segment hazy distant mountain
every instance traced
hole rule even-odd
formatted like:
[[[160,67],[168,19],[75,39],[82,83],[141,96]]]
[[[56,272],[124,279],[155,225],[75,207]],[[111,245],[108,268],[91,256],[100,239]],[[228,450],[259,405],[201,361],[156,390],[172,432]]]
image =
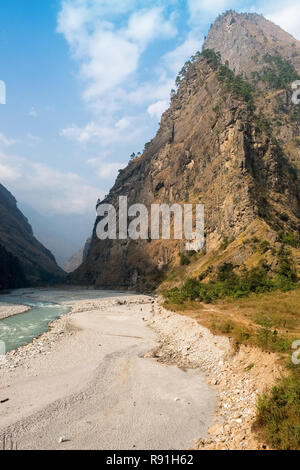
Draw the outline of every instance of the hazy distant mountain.
[[[28,218],[33,228],[34,233],[41,242],[51,250],[55,257],[58,264],[64,269],[68,261],[74,254],[82,249],[87,239],[92,234],[93,220],[93,214],[75,215],[70,214],[58,215],[42,215],[26,204],[19,204],[23,212]]]
[[[88,252],[91,242],[91,238],[89,238],[86,242],[83,248],[77,252],[69,259],[64,268],[64,269],[67,273],[71,273],[75,271],[85,260],[87,258]]]

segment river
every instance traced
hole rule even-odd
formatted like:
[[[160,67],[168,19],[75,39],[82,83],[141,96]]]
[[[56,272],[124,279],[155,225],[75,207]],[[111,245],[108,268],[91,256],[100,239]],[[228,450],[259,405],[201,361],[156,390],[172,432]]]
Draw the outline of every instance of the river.
[[[4,319],[0,320],[0,341],[5,342],[5,351],[8,352],[16,349],[29,343],[36,337],[48,330],[49,324],[54,320],[69,312],[70,307],[49,302],[43,302],[12,295],[5,295],[0,297],[0,302],[10,303],[14,304],[30,306],[31,308],[26,312],[14,315]]]

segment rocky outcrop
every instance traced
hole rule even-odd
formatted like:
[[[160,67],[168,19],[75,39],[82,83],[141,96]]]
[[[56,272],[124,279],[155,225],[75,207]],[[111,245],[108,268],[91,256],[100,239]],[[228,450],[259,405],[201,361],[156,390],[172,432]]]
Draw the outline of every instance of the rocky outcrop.
[[[0,256],[1,260],[0,269],[0,288],[10,288],[19,287],[27,285],[38,285],[44,283],[50,283],[64,278],[64,272],[57,265],[54,257],[33,235],[32,229],[27,220],[17,206],[16,200],[8,190],[0,184],[0,216],[1,220],[0,229]]]
[[[118,209],[118,196],[128,196],[128,204],[141,203],[150,208],[151,203],[203,203],[205,207],[206,252],[212,254],[226,242],[226,247],[250,227],[265,228],[271,238],[281,229],[297,231],[300,225],[300,158],[299,133],[300,113],[292,103],[289,82],[297,78],[300,71],[300,42],[259,15],[228,12],[217,19],[206,39],[204,52],[196,54],[184,67],[177,80],[178,90],[172,95],[170,107],[163,115],[158,133],[152,141],[146,145],[144,153],[121,171],[105,202],[113,204]],[[72,276],[72,282],[99,286],[150,289],[159,283],[169,270],[180,263],[178,255],[184,248],[184,242],[174,240],[150,240],[144,241],[120,240],[98,240],[95,229],[87,259]],[[241,264],[252,254],[243,249],[234,260]]]
[[[266,65],[263,58],[267,54],[273,55],[278,54],[292,62],[299,71],[300,65],[299,42],[291,35],[270,21],[266,20],[263,16],[255,13],[244,13],[240,14],[233,11],[228,11],[227,13],[219,16],[211,27],[204,43],[204,49],[211,49],[220,52],[223,62],[228,61],[228,65],[235,73],[244,75],[251,79],[256,71],[260,70]]]

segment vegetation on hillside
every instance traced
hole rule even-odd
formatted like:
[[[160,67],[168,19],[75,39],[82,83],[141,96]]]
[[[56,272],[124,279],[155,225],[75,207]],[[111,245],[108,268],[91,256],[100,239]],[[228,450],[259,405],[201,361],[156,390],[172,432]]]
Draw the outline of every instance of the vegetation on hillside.
[[[217,268],[218,270],[214,278],[207,282],[203,282],[201,278],[190,278],[186,280],[181,288],[176,287],[164,292],[165,299],[171,303],[183,304],[186,301],[193,301],[197,300],[202,302],[209,303],[229,297],[237,298],[246,297],[253,293],[261,293],[279,290],[286,291],[297,287],[297,275],[289,252],[283,245],[278,254],[278,268],[276,273],[270,273],[270,267],[263,260],[259,265],[248,270],[245,266],[239,275],[235,270],[235,266],[230,263],[225,263]]]
[[[238,269],[233,264],[224,262],[216,270],[208,269],[203,276],[209,276],[209,281],[204,282],[202,276],[187,279],[182,286],[166,290],[164,294],[166,307],[191,313],[193,317],[217,334],[224,334],[232,337],[234,346],[237,350],[240,344],[257,346],[267,351],[278,353],[282,360],[289,365],[289,375],[278,382],[271,390],[260,397],[258,402],[257,423],[260,432],[267,443],[275,449],[300,449],[300,366],[291,366],[292,342],[298,338],[300,329],[299,307],[300,303],[300,291],[297,276],[289,246],[298,247],[299,241],[296,234],[282,232],[278,234],[282,245],[276,253],[278,266],[274,272],[262,258],[258,265],[249,269],[243,268]],[[210,312],[203,310],[199,302],[216,303],[218,307]],[[272,248],[268,241],[259,243],[260,254],[264,254]],[[196,258],[194,254],[184,256],[184,264],[188,264]],[[282,219],[286,220],[288,214],[282,214]]]
[[[183,67],[180,71],[176,79],[177,88],[186,76],[191,65],[195,62],[201,58],[204,58],[209,64],[212,69],[218,71],[218,78],[220,82],[224,83],[227,91],[232,93],[236,96],[248,102],[252,102],[254,89],[252,87],[241,75],[237,75],[229,68],[228,63],[222,64],[220,53],[210,49],[206,49],[201,52],[202,53],[198,52],[194,55],[185,63]]]
[[[276,89],[290,89],[292,82],[298,80],[300,77],[292,63],[285,59],[279,55],[272,55],[268,54],[263,57],[267,65],[265,66],[261,75],[260,74],[260,78],[263,82],[268,84],[271,88]]]
[[[300,375],[298,366],[290,376],[283,379],[273,387],[269,394],[264,394],[259,398],[258,405],[258,418],[257,422],[264,430],[264,434],[267,441],[271,444],[273,448],[283,450],[300,450]]]

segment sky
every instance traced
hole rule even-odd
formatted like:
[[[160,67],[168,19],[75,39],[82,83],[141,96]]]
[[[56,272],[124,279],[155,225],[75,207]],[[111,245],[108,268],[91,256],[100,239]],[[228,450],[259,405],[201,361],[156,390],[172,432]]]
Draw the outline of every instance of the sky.
[[[274,1],[254,0],[244,1],[226,0],[7,0],[0,4],[0,79],[6,83],[6,105],[0,104],[0,180],[15,196],[18,200],[44,215],[76,215],[94,213],[96,200],[108,193],[120,169],[127,165],[131,152],[142,152],[145,143],[154,137],[163,111],[168,107],[170,94],[176,76],[185,61],[202,47],[203,39],[217,15],[229,9],[262,13],[300,40],[299,0]]]

